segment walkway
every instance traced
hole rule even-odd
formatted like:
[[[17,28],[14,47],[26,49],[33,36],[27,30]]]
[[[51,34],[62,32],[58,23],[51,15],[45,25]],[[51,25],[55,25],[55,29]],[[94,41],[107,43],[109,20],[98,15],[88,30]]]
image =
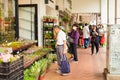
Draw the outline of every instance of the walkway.
[[[78,48],[78,53],[79,59],[78,63],[72,62],[70,60],[71,69],[71,73],[69,75],[65,76],[61,76],[61,75],[56,73],[57,64],[55,63],[52,64],[49,71],[45,76],[45,79],[43,80],[105,80],[103,74],[104,69],[106,65],[106,59],[105,48],[100,48],[100,52],[99,53],[101,54],[95,54],[91,56],[90,51],[91,53],[91,49],[90,48],[86,49],[82,49]]]

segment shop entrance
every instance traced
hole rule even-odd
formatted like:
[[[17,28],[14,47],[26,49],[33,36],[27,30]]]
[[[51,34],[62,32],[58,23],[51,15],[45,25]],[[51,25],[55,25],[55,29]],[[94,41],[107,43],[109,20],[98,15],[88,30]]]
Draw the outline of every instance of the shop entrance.
[[[19,5],[19,38],[23,39],[32,40],[38,40],[37,27],[38,27],[37,20],[37,4],[32,4],[28,5],[29,4],[25,5]]]

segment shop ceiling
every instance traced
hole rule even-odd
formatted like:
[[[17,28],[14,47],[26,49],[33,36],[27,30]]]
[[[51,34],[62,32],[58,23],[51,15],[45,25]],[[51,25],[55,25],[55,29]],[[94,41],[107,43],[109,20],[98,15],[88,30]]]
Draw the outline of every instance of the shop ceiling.
[[[72,13],[100,13],[101,4],[101,0],[72,0]]]

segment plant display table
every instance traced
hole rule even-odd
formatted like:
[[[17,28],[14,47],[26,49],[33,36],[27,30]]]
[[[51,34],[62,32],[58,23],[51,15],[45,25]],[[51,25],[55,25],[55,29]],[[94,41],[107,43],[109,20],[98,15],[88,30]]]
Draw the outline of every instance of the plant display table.
[[[52,49],[50,48],[45,48],[39,47],[34,44],[37,42],[29,41],[19,42],[15,41],[17,42],[12,42],[5,44],[4,44],[1,46],[8,47],[9,47],[13,49],[13,56],[20,56],[20,59],[18,59],[12,62],[11,61],[7,63],[4,63],[0,64],[0,80],[28,80],[26,79],[31,80],[38,80],[39,78],[39,76],[43,75],[46,71],[46,69],[51,65],[49,64],[53,61],[54,55],[55,54],[49,54],[52,53]],[[14,53],[14,52],[18,52],[20,53],[15,53],[15,55]]]

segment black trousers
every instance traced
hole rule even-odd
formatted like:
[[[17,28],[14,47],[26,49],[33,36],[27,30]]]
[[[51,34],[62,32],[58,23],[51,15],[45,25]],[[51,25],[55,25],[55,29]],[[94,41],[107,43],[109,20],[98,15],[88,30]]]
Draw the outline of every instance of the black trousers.
[[[70,43],[70,46],[68,48],[68,52],[71,54],[73,54],[72,50],[73,46],[73,43]]]
[[[101,42],[101,40],[102,36],[99,36],[99,44],[102,45]]]
[[[92,41],[91,44],[91,50],[93,55],[94,53],[94,47],[96,47],[96,54],[99,50],[99,41]]]
[[[78,61],[77,50],[77,44],[74,44],[74,42],[71,46],[71,51],[74,57],[74,60],[77,61]]]

